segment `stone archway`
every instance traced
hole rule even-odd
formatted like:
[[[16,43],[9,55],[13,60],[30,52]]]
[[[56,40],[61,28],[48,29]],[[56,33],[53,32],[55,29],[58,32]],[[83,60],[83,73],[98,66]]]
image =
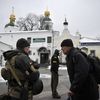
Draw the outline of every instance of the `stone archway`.
[[[49,58],[50,50],[46,50],[48,49],[44,47],[40,47],[38,50],[38,53],[40,57],[40,64],[49,64]]]

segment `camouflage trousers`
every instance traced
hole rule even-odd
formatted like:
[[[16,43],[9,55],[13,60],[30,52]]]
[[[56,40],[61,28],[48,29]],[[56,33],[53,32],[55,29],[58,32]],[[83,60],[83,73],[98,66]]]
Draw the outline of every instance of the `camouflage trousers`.
[[[28,94],[23,94],[23,95],[22,97],[21,90],[19,87],[13,87],[15,88],[11,87],[13,88],[9,88],[9,92],[7,93],[11,96],[11,100],[33,100],[33,97],[32,90],[30,90],[26,93]],[[24,90],[23,92],[25,92]],[[23,97],[24,97],[24,98],[23,99]]]

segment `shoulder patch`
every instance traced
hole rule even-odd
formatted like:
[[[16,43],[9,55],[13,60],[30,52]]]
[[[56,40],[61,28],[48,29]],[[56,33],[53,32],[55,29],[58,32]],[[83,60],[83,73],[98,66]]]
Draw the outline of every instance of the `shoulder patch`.
[[[57,61],[53,61],[53,63],[57,63]]]

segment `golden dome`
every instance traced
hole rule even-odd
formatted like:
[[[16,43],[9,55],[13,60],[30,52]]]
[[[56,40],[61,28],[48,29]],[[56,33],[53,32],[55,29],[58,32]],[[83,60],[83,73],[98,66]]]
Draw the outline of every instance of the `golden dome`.
[[[13,14],[11,14],[10,17],[10,19],[16,19],[15,15]]]
[[[15,15],[14,14],[14,7],[12,7],[12,14],[11,14],[9,19],[13,21],[17,20],[16,19]]]
[[[50,13],[47,9],[44,13],[45,16],[50,16]]]

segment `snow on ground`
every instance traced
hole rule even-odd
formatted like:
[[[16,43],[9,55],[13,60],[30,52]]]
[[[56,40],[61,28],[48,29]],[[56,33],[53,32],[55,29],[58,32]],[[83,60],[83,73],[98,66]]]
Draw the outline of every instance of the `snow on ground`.
[[[59,70],[67,70],[67,67],[63,65],[60,65],[59,68]],[[52,68],[50,67],[52,66],[48,66],[48,69]]]
[[[40,74],[40,78],[51,78],[51,75],[49,74]]]
[[[49,74],[40,74],[40,78],[51,78],[51,75]],[[0,82],[6,82],[1,76],[1,68],[4,68],[0,66]],[[61,66],[60,65],[59,70],[67,70],[66,66]],[[47,69],[50,69],[51,65],[50,67],[49,65]]]

